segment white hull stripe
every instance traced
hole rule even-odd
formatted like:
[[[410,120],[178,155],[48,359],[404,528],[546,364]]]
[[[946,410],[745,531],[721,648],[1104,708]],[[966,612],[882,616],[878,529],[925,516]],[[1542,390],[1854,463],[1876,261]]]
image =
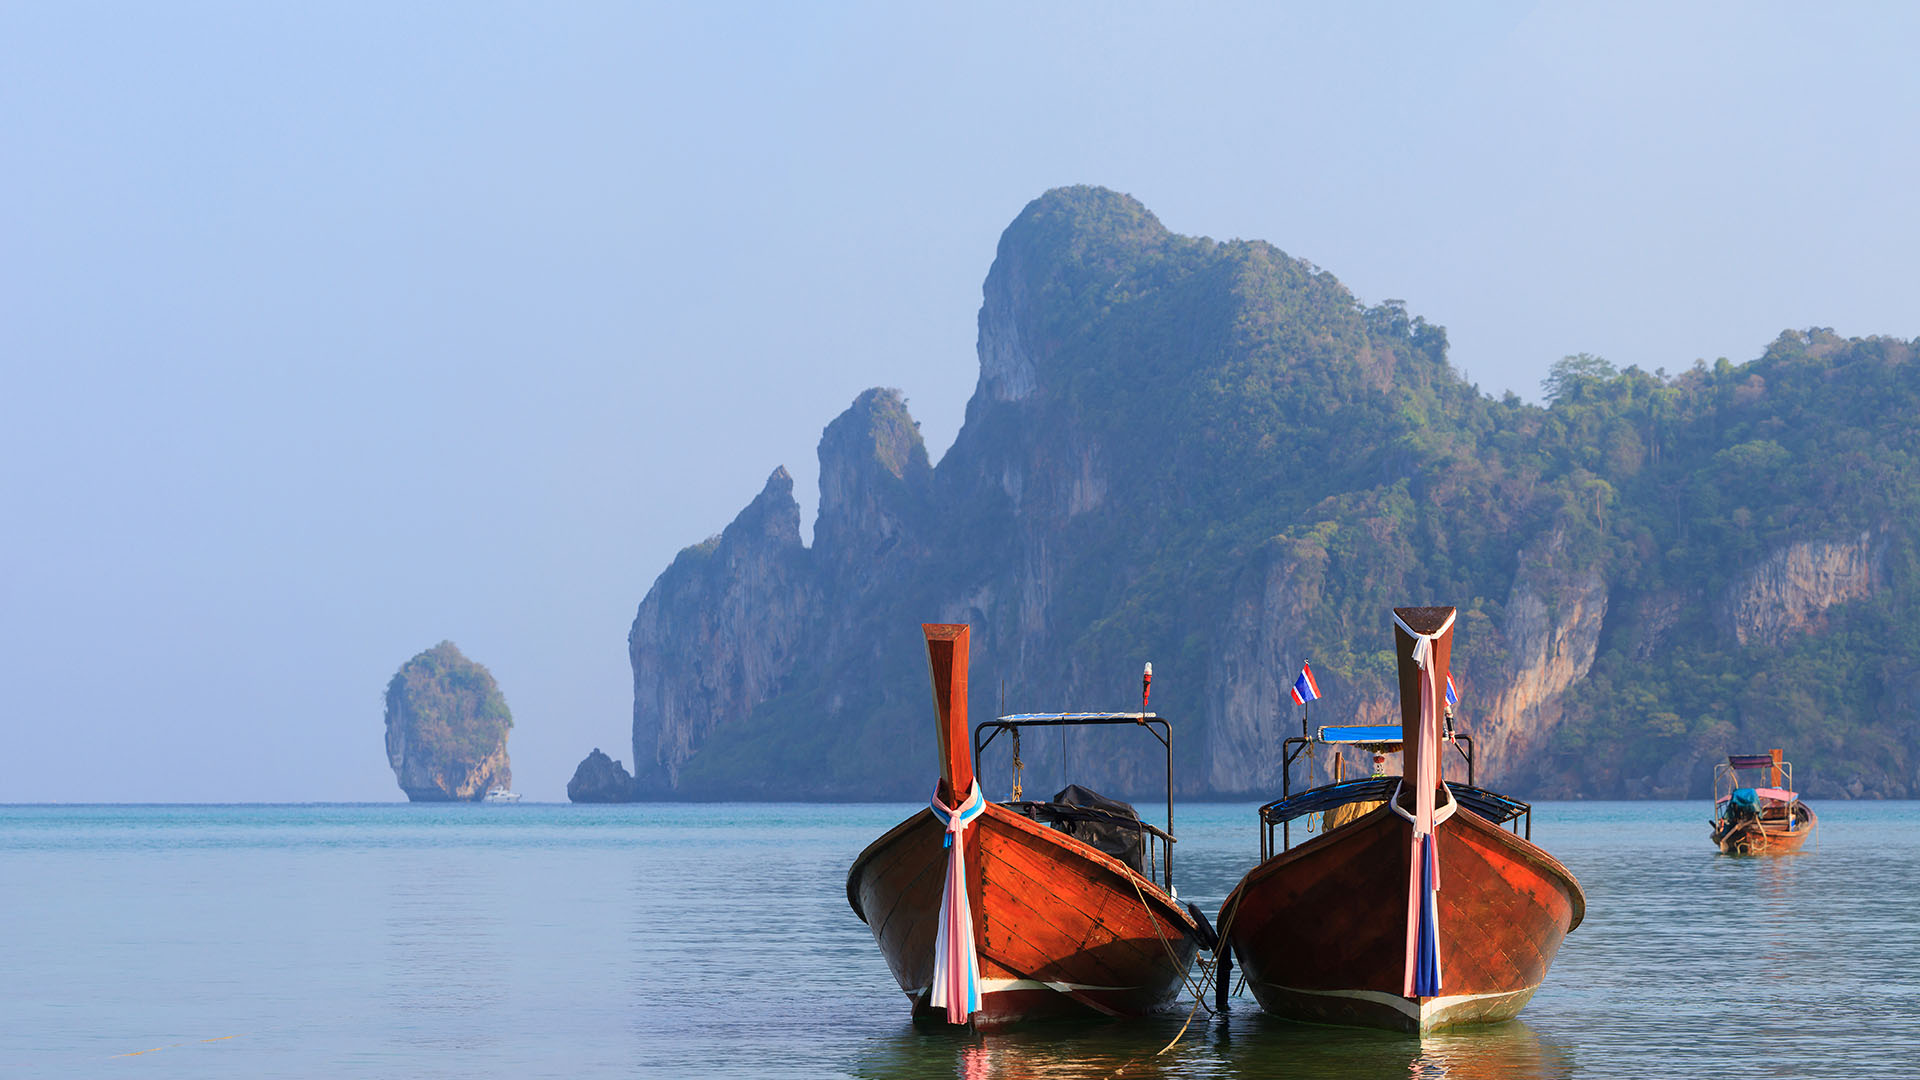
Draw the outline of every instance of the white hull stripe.
[[[1415,1001],[1400,995],[1377,991],[1361,990],[1308,990],[1269,984],[1275,988],[1293,994],[1305,996],[1348,998],[1386,1006],[1423,1025],[1463,1005],[1478,1001],[1508,998],[1521,994],[1531,994],[1534,989],[1444,996]]]
[[[1094,991],[1126,991],[1134,989],[1130,987],[1107,986],[1061,982],[1051,982],[1027,979],[981,978],[978,985],[982,994],[1008,991],[1048,989],[1060,993]],[[909,996],[917,997],[928,992],[929,988],[924,986],[908,992]]]

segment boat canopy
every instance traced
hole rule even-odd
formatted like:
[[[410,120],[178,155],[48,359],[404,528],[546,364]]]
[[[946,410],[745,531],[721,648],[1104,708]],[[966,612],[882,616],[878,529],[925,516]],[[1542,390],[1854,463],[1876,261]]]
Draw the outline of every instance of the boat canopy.
[[[1759,755],[1729,755],[1727,760],[1730,767],[1738,769],[1772,768],[1776,763],[1771,755],[1763,754]]]
[[[1071,713],[1039,713],[1001,715],[997,720],[1005,722],[1061,721],[1076,721],[1157,720],[1164,722],[1165,718],[1154,712],[1075,712]]]
[[[1400,744],[1403,737],[1401,725],[1389,725],[1349,726],[1324,726],[1319,728],[1316,737],[1319,742],[1331,744]]]
[[[1390,797],[1401,782],[1400,776],[1382,776],[1342,782],[1311,789],[1267,804],[1260,811],[1264,823],[1271,824],[1281,823],[1312,813],[1324,812],[1338,806],[1356,802],[1381,802]],[[1464,784],[1448,784],[1447,788],[1459,803],[1494,824],[1503,824],[1530,811],[1529,803]]]

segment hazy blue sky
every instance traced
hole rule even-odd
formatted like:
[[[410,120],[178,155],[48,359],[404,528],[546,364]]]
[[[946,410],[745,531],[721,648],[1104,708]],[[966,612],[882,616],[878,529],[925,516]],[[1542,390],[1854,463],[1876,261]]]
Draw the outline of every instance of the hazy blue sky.
[[[1756,356],[1782,328],[1825,325],[1847,335],[1920,335],[1920,70],[1915,6],[1609,4],[1212,6],[1033,4],[101,4],[0,3],[0,801],[399,799],[383,753],[382,691],[403,660],[446,637],[492,669],[513,708],[516,787],[552,800],[591,746],[630,759],[626,633],[640,598],[677,549],[719,531],[783,463],[812,513],[819,430],[868,385],[903,388],[937,458],[951,442],[975,379],[975,310],[999,232],[1029,200],[1056,184],[1097,183],[1135,194],[1176,232],[1265,239],[1331,270],[1369,303],[1391,297],[1449,330],[1455,363],[1488,390],[1533,396],[1550,361],[1579,350],[1650,368]]]

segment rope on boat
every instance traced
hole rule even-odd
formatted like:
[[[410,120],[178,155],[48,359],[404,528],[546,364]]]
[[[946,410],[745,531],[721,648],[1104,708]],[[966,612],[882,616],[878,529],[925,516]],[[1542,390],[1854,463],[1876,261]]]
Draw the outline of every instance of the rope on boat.
[[[1236,902],[1231,909],[1225,913],[1219,933],[1219,941],[1228,948],[1228,932],[1237,915],[1240,904]],[[1247,978],[1246,966],[1243,956],[1239,980],[1228,997],[1236,997],[1245,989]],[[1217,970],[1220,954],[1217,953],[1209,971]]]
[[[1194,993],[1197,1003],[1201,995],[1195,989],[1186,969],[1181,966],[1175,953],[1165,935],[1160,918],[1156,915],[1140,887],[1138,878],[1130,874],[1126,876],[1142,906],[1144,912],[1154,927],[1155,932],[1172,967],[1179,973],[1184,984],[1190,992]]]
[[[1194,997],[1194,1004],[1181,1027],[1170,1041],[1152,1054],[1130,1060],[1107,1075],[1106,1080],[1121,1076],[1135,1064],[1163,1055],[1179,1043],[1189,1029],[1200,1009],[1207,1008],[1210,1020],[1220,1014],[1204,1004],[1204,995],[1194,989],[1194,984],[1183,971],[1181,977]],[[1202,971],[1202,982],[1209,980],[1217,969],[1222,954],[1219,950],[1229,948],[1227,936],[1240,906],[1236,903],[1225,915],[1218,932],[1214,960],[1198,959]],[[1178,967],[1177,959],[1159,928],[1159,920],[1155,919],[1156,933],[1161,935],[1161,941],[1174,965]],[[1133,887],[1150,917],[1152,912],[1136,880]],[[1244,988],[1245,976],[1243,968],[1240,986]]]

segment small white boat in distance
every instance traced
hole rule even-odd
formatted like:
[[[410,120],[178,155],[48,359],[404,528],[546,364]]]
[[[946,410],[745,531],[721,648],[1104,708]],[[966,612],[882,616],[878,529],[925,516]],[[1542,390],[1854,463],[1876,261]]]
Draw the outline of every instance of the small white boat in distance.
[[[481,801],[485,803],[517,803],[521,798],[520,794],[509,790],[503,787],[494,787],[487,792]]]

